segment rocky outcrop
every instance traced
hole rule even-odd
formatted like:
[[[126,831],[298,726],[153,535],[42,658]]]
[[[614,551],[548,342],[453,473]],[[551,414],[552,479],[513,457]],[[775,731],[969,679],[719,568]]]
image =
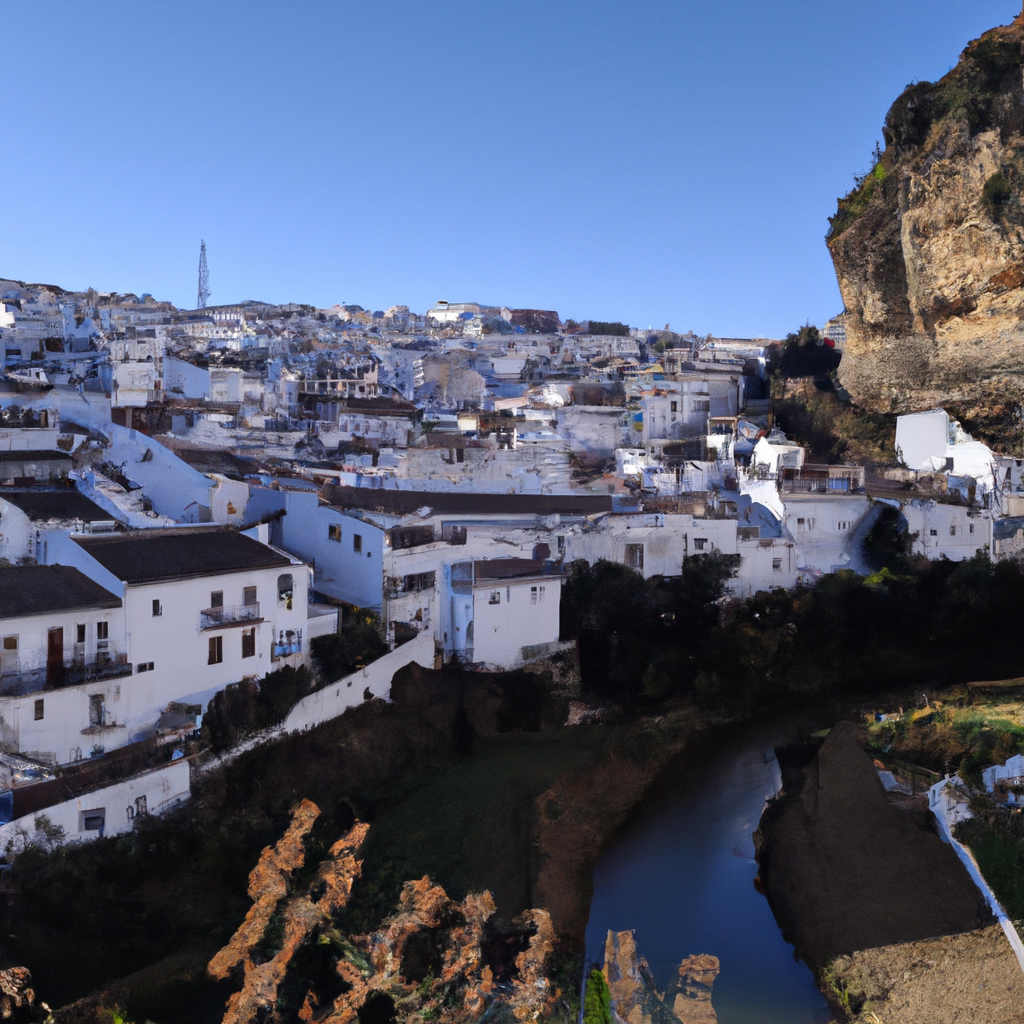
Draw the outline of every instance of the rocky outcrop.
[[[360,872],[361,863],[353,857],[366,835],[368,826],[359,822],[341,839],[332,846],[328,857],[321,863],[309,892],[290,898],[282,907],[282,900],[287,896],[290,880],[305,864],[304,840],[319,815],[319,809],[310,800],[305,800],[294,810],[292,821],[283,838],[272,848],[266,848],[250,876],[249,895],[256,901],[232,939],[210,962],[209,971],[214,978],[225,979],[241,966],[243,988],[229,999],[223,1024],[241,1024],[260,1019],[262,1014],[277,1003],[278,992],[296,952],[316,930],[329,922],[332,914],[346,904],[354,881]],[[281,935],[279,948],[272,952],[266,948],[267,933],[274,915],[279,916]]]
[[[1024,16],[1011,25],[995,29],[969,45],[954,69],[939,82],[910,85],[889,110],[884,129],[886,147],[871,170],[839,204],[828,240],[845,306],[847,341],[838,377],[858,402],[882,411],[902,411],[947,404],[962,411],[996,405],[1005,420],[1018,422],[1024,378]]]
[[[4,1021],[29,1021],[35,1019],[36,1000],[30,971],[22,966],[0,970],[0,1018]],[[40,1009],[46,1009],[44,1004]]]
[[[490,892],[470,894],[457,903],[427,877],[404,883],[397,910],[369,935],[346,937],[333,930],[333,915],[347,903],[362,864],[355,856],[369,828],[358,821],[321,862],[307,891],[291,892],[297,875],[305,868],[305,840],[320,813],[316,805],[306,799],[294,809],[291,825],[277,845],[265,849],[251,875],[249,892],[255,903],[230,942],[210,961],[209,974],[218,979],[240,976],[242,988],[228,1002],[223,1024],[244,1024],[300,1018],[342,1024],[355,1024],[370,1006],[400,1020],[434,1019],[442,1024],[469,1024],[496,1003],[506,1006],[517,1021],[534,1021],[546,1018],[562,994],[548,977],[556,937],[549,914],[541,909],[529,910],[514,920],[512,934],[499,934],[489,928],[496,909]],[[331,950],[332,982],[306,976],[299,957],[313,945]],[[289,979],[292,991],[304,992],[300,1007],[283,1006],[282,990]]]
[[[674,984],[664,993],[657,989],[647,961],[637,950],[633,931],[608,932],[605,945],[604,970],[615,1017],[625,1024],[716,1024],[718,1019],[711,1001],[713,984],[719,972],[719,961],[716,957],[702,954],[688,957],[680,965]]]

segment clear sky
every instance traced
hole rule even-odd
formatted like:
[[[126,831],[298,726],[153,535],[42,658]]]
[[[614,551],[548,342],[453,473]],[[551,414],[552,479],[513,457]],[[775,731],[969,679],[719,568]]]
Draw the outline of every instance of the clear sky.
[[[837,198],[867,166],[887,108],[908,82],[944,75],[969,39],[1019,13],[1020,0],[375,0],[202,2],[1,0],[0,277],[143,294],[193,307],[200,238],[208,243],[212,304],[246,299],[426,309],[440,298],[559,310],[563,317],[606,319],[725,335],[782,335],[807,320],[819,323],[842,308],[823,237]]]

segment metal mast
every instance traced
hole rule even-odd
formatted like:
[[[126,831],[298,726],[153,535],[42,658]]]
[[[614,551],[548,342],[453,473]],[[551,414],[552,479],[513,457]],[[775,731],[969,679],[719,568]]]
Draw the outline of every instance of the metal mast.
[[[209,280],[205,241],[201,240],[201,247],[198,274],[198,286],[197,309],[202,309],[206,308],[208,299],[210,294],[209,287]]]

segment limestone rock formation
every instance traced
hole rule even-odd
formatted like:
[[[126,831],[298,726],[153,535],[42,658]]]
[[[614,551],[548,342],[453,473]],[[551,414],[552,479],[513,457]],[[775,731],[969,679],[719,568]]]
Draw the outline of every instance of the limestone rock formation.
[[[658,992],[647,961],[637,950],[633,931],[608,932],[605,947],[604,970],[616,1019],[627,1024],[716,1024],[717,1016],[711,1002],[713,983],[719,972],[719,961],[716,957],[703,954],[687,957],[680,965],[675,983],[665,992]]]
[[[888,111],[883,131],[886,145],[872,170],[840,204],[827,239],[845,305],[847,339],[839,379],[859,402],[880,411],[903,411],[950,404],[968,426],[997,441],[1010,438],[1024,393],[1024,14],[1008,26],[994,29],[966,47],[956,67],[937,83],[920,82],[909,86]],[[985,411],[994,427],[986,432]]]
[[[27,968],[15,967],[0,970],[0,1018],[4,1021],[27,1021],[36,1019],[34,1011],[36,1003],[31,974]]]
[[[331,848],[306,891],[292,891],[296,878],[305,866],[305,840],[320,813],[315,804],[305,799],[294,809],[291,823],[279,843],[265,849],[251,874],[249,892],[255,903],[232,939],[209,963],[209,973],[219,979],[240,976],[242,988],[229,999],[223,1024],[245,1024],[293,1019],[295,1011],[283,1006],[282,994],[290,981],[294,1001],[296,984],[303,1004],[297,1009],[298,1019],[355,1024],[366,1007],[379,1004],[399,1021],[430,1019],[443,1024],[470,1024],[496,1004],[505,1005],[517,1021],[544,1020],[562,994],[548,978],[556,938],[549,914],[541,909],[527,911],[514,921],[512,936],[496,934],[488,927],[496,908],[490,892],[469,894],[458,904],[427,876],[404,884],[396,911],[369,935],[347,937],[334,930],[334,914],[346,905],[363,863],[354,857],[369,828],[359,822]],[[313,947],[330,950],[332,983],[305,976],[302,957]]]

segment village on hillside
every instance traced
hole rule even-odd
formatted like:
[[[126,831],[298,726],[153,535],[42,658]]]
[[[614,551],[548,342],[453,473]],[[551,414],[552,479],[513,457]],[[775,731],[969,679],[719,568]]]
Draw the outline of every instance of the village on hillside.
[[[373,641],[276,717],[277,729],[304,729],[370,697],[386,697],[392,672],[411,661],[429,667],[453,661],[485,671],[512,669],[565,649],[558,625],[561,587],[573,562],[618,562],[649,579],[679,577],[688,558],[725,556],[732,597],[814,584],[828,573],[874,570],[866,542],[883,517],[914,554],[929,559],[1009,558],[1024,552],[1024,460],[993,452],[938,409],[898,417],[890,465],[825,462],[781,431],[774,415],[772,370],[784,343],[563,320],[550,311],[439,302],[425,313],[257,303],[183,310],[148,296],[82,292],[0,280],[0,336],[4,358],[0,415],[0,842],[32,843],[39,815],[69,838],[87,839],[129,830],[136,816],[175,807],[190,796],[188,764],[211,701],[227,687],[309,667],[313,643],[361,620]],[[822,351],[842,351],[842,317],[811,336]]]

